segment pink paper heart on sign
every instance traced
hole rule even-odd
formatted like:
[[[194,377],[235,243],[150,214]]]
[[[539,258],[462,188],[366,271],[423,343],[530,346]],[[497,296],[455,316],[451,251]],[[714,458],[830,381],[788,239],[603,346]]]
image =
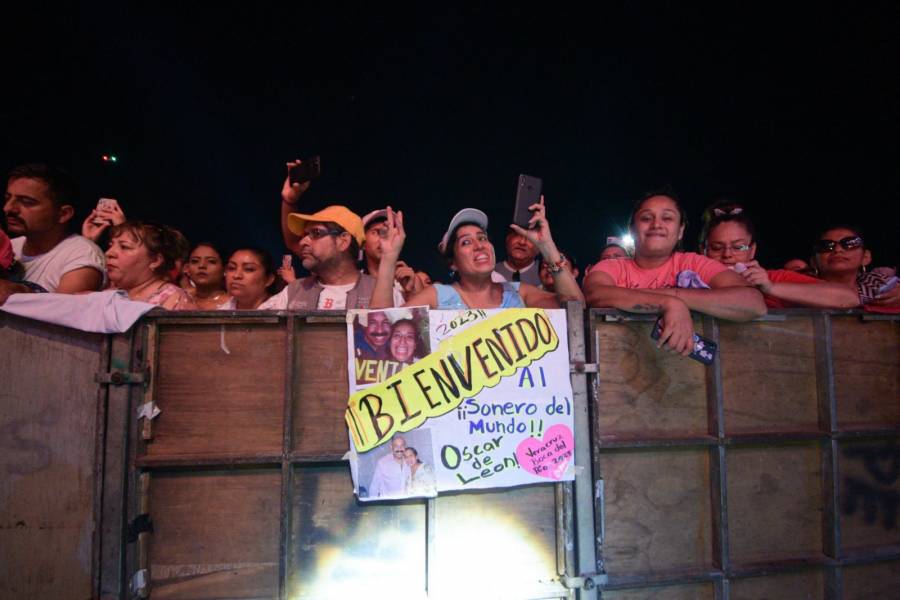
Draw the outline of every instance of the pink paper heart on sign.
[[[519,443],[516,450],[516,454],[520,467],[536,475],[557,480],[562,478],[569,464],[574,459],[574,442],[571,429],[565,425],[559,424],[548,429],[546,433],[542,439],[528,438]]]

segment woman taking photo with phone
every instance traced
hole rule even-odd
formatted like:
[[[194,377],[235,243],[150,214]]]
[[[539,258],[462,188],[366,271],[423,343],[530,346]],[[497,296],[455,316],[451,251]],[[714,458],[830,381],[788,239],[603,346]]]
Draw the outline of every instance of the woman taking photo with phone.
[[[746,283],[740,276],[721,264],[698,254],[678,251],[687,224],[684,212],[675,195],[669,192],[655,192],[646,195],[635,204],[630,221],[631,233],[635,241],[634,256],[601,261],[594,266],[585,278],[584,289],[588,304],[597,308],[616,308],[627,312],[660,314],[662,330],[657,345],[687,357],[693,349],[693,325],[690,310],[734,321],[746,321],[765,315],[766,308],[761,294]]]
[[[583,301],[583,296],[572,274],[561,266],[562,257],[552,239],[542,199],[541,203],[532,205],[531,230],[511,225],[514,231],[530,240],[539,249],[555,278],[555,292],[551,293],[525,283],[493,282],[491,276],[496,264],[494,248],[487,236],[488,218],[482,211],[470,208],[459,211],[453,218],[438,247],[453,274],[454,282],[450,285],[432,284],[408,298],[404,306],[417,306],[426,305],[433,309],[498,308],[530,307],[543,308],[558,308],[565,301]],[[382,240],[382,254],[370,308],[385,308],[393,306],[391,293],[397,260],[405,240],[402,211],[396,213],[388,206],[387,234]]]

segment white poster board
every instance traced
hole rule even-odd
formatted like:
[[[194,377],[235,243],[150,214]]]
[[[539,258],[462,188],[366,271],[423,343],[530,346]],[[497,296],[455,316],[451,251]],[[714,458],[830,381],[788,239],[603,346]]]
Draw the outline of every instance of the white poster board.
[[[541,482],[569,481],[574,479],[573,411],[565,310],[532,309],[439,311],[417,308],[349,311],[347,317],[350,391],[346,418],[350,435],[350,461],[355,493],[362,500],[432,496],[444,491],[506,487]]]

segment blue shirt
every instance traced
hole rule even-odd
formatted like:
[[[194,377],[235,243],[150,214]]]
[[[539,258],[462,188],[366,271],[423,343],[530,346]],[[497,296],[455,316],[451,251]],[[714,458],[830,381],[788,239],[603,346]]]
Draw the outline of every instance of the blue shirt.
[[[437,292],[437,309],[463,309],[472,308],[467,306],[455,288],[449,285],[435,283],[434,286]],[[503,292],[500,308],[525,308],[524,302],[519,294],[519,282],[502,282]]]

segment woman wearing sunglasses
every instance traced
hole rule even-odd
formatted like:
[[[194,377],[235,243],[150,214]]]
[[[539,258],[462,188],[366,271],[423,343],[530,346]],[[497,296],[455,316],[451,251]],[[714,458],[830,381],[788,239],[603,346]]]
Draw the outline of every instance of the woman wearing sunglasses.
[[[812,263],[819,277],[823,280],[841,285],[846,288],[854,291],[858,296],[858,302],[867,308],[884,309],[900,309],[900,287],[895,276],[888,275],[881,271],[867,271],[872,259],[871,251],[866,248],[860,229],[844,226],[827,228],[819,236],[813,247]]]
[[[732,202],[720,202],[707,209],[704,214],[704,224],[700,239],[700,251],[705,255],[727,266],[741,275],[746,282],[760,290],[768,308],[806,307],[827,308],[853,308],[859,304],[856,292],[836,283],[826,282],[811,276],[787,270],[765,270],[755,259],[757,248],[755,227],[741,206]]]

